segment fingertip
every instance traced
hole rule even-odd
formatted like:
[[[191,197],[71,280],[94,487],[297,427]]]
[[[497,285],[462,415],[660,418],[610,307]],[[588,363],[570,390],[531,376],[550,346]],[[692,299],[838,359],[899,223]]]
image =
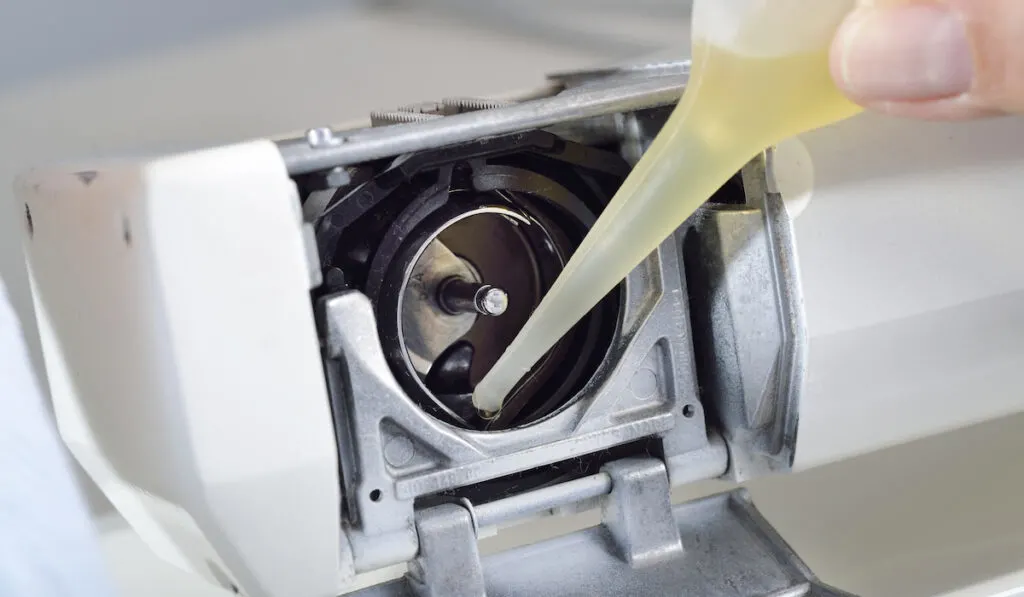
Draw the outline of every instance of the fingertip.
[[[1006,113],[975,105],[965,96],[957,98],[936,101],[914,102],[885,101],[868,102],[861,104],[867,109],[890,116],[920,120],[944,122],[970,120],[1004,115]]]
[[[865,5],[850,14],[837,32],[831,54],[831,70],[836,83],[849,97],[860,103],[898,102],[903,103],[947,99],[970,92],[974,79],[974,60],[966,26],[960,14],[951,7],[940,3],[912,3],[896,5]]]

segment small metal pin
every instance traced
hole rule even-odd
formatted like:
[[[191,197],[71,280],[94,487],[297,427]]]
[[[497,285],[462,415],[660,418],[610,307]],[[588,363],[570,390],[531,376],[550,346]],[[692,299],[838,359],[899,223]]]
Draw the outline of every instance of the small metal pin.
[[[438,288],[438,302],[442,309],[451,314],[477,313],[488,316],[500,316],[507,311],[509,300],[507,292],[500,288],[491,285],[468,282],[459,278],[452,278],[443,282]]]

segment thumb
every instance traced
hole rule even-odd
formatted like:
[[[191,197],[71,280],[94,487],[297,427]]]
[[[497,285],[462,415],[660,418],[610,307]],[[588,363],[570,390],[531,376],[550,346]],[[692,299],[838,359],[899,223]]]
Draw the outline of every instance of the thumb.
[[[1024,0],[860,0],[860,6],[847,19],[838,32],[832,51],[832,72],[837,84],[853,100],[865,106],[895,115],[931,119],[960,119],[1010,113],[1024,113]]]

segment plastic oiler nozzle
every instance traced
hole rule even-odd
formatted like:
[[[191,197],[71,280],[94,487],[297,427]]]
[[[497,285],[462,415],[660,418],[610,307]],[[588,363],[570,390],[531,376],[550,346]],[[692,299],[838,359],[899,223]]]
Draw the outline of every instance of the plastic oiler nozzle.
[[[756,154],[786,138],[848,118],[861,109],[847,100],[834,85],[829,68],[829,52],[834,35],[845,16],[853,9],[855,0],[695,0],[693,12],[693,45],[690,78],[682,99],[656,139],[599,218],[552,287],[508,349],[476,387],[472,402],[483,413],[499,413],[507,396],[548,350],[664,241]]]

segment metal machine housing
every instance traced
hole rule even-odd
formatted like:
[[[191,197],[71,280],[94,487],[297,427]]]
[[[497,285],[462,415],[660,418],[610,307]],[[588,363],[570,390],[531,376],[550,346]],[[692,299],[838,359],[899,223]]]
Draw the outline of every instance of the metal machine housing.
[[[582,393],[564,409],[526,428],[493,433],[456,428],[433,417],[411,401],[389,370],[379,342],[373,304],[353,289],[327,294],[316,301],[344,484],[345,557],[357,573],[412,560],[423,550],[416,514],[438,503],[459,502],[470,509],[488,506],[498,512],[516,494],[486,492],[486,482],[565,462],[576,462],[578,473],[563,480],[570,484],[620,457],[656,457],[663,465],[670,486],[726,475],[741,480],[791,468],[796,437],[796,409],[804,365],[802,303],[790,222],[782,198],[772,189],[771,152],[756,157],[719,198],[709,203],[624,281],[622,314],[610,352]],[[524,102],[442,101],[373,116],[375,127],[364,134],[395,132],[427,122],[436,129],[440,143],[469,122],[489,122],[531,105],[590,93],[622,93],[630,85],[674,82],[684,64],[655,65],[635,71],[576,73],[551,78],[565,88],[550,98]],[[547,128],[564,140],[617,148],[626,159],[635,162],[660,128],[668,111],[650,94],[630,111],[562,121]],[[326,173],[301,174],[328,190],[311,193],[311,200],[322,202],[312,213],[323,214],[323,196],[333,201],[364,201],[367,192],[335,167]],[[362,147],[358,132],[309,131],[308,147],[355,151]],[[577,506],[570,491],[557,506]],[[523,512],[496,515],[505,522]],[[335,172],[338,188],[324,183]]]

